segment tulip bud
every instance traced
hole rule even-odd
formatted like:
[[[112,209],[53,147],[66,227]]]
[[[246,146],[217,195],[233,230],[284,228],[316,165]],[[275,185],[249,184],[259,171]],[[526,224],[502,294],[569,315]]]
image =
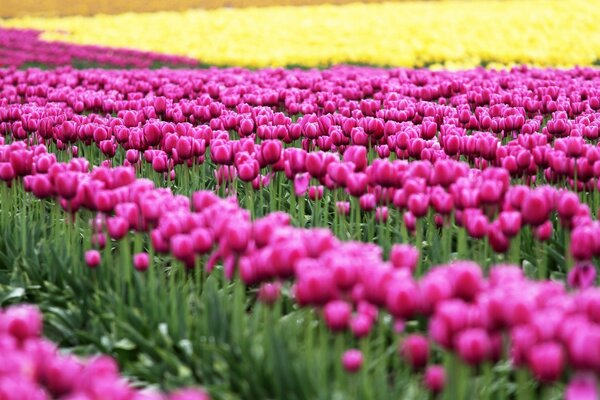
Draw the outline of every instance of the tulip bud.
[[[419,257],[419,253],[417,249],[411,245],[403,244],[394,244],[390,252],[390,260],[395,268],[405,268],[414,273]]]
[[[129,221],[124,218],[120,217],[111,217],[107,219],[107,229],[110,237],[115,240],[119,240],[126,236],[129,230]]]
[[[0,314],[0,332],[10,335],[20,341],[30,338],[36,338],[40,337],[42,329],[42,315],[37,307],[29,305],[16,305],[6,308],[2,314]]]
[[[342,363],[345,370],[349,373],[354,373],[358,372],[361,368],[363,363],[363,358],[362,353],[356,349],[352,349],[345,352],[342,357]]]
[[[561,375],[563,371],[565,360],[565,356],[564,351],[561,345],[555,342],[545,342],[543,343],[535,344],[528,352],[528,362],[535,378],[542,382],[552,382],[557,380]]]
[[[583,374],[579,374],[572,378],[565,390],[565,400],[596,400],[600,397],[600,393],[598,389],[597,379],[591,374],[587,375]]]
[[[523,221],[528,224],[535,226],[540,225],[548,219],[551,209],[545,196],[540,190],[534,190],[526,195],[521,206],[521,210]]]
[[[432,365],[427,368],[424,375],[424,384],[427,389],[433,393],[438,393],[442,391],[445,387],[446,379],[445,371],[443,366],[437,365]]]
[[[93,269],[100,265],[101,261],[101,256],[98,250],[89,250],[85,252],[85,261],[89,268]]]
[[[372,318],[365,314],[360,313],[351,320],[350,324],[350,328],[353,334],[358,338],[362,338],[368,336],[373,326],[373,322]]]
[[[481,363],[489,357],[491,349],[491,341],[489,336],[486,331],[480,328],[470,328],[459,333],[456,339],[456,346],[459,356],[466,362],[472,365],[475,365]]]
[[[409,335],[403,342],[400,349],[400,353],[411,366],[413,369],[418,370],[426,366],[429,355],[429,345],[427,339],[421,335]]]
[[[277,283],[264,283],[260,286],[258,294],[258,299],[262,302],[268,305],[274,304],[280,296],[281,290],[281,284]]]
[[[324,318],[327,325],[332,331],[336,332],[345,330],[349,324],[352,310],[350,305],[344,301],[337,300],[329,302],[325,305],[324,310]]]
[[[569,272],[567,276],[567,281],[570,287],[575,289],[582,290],[586,289],[593,286],[596,280],[596,270],[593,264],[579,264],[574,267]]]
[[[134,254],[133,259],[133,263],[134,267],[137,271],[142,272],[146,271],[149,267],[150,262],[150,258],[148,253],[142,252],[143,253],[138,253]]]

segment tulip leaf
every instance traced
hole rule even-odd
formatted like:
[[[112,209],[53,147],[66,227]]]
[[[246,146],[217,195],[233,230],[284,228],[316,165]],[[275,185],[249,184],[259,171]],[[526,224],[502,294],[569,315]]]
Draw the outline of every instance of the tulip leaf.
[[[0,304],[4,305],[5,304],[9,302],[23,298],[25,295],[25,289],[21,287],[18,287],[13,289],[8,293],[2,297],[2,300],[0,300]]]

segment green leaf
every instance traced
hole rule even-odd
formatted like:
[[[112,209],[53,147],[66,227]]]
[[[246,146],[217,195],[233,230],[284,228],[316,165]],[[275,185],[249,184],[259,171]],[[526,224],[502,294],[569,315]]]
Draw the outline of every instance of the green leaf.
[[[3,305],[12,300],[20,299],[25,296],[25,289],[21,287],[17,287],[12,290],[7,294],[0,300],[0,304],[2,304]]]
[[[136,345],[130,340],[126,338],[123,338],[116,342],[113,346],[115,349],[128,350],[126,351],[132,350],[136,348]]]

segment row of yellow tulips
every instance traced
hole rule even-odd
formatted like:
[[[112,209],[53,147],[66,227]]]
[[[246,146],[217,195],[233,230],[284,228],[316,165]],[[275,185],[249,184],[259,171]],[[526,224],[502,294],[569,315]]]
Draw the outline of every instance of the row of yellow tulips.
[[[233,65],[253,67],[301,65],[306,66],[320,66],[338,63],[354,63],[399,66],[421,66],[470,67],[488,63],[506,65],[522,63],[545,66],[592,65],[600,59],[600,0],[463,1],[455,1],[330,5],[203,10],[136,14],[132,13],[109,16],[50,18],[26,18],[4,21],[3,25],[43,29],[44,39],[131,48],[189,56],[211,65]]]

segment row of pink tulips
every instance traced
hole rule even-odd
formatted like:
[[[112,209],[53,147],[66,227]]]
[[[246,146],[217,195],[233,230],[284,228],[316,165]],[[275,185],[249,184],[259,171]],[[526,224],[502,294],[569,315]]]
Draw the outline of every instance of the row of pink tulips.
[[[198,65],[198,61],[184,57],[135,50],[89,45],[77,45],[60,42],[48,42],[39,38],[41,32],[36,30],[11,28],[0,28],[0,67],[21,67],[26,65],[57,66],[71,66],[80,63],[85,64],[126,68],[149,68],[156,64],[160,65],[194,67]]]
[[[283,161],[289,177],[293,179],[296,195],[303,196],[307,193],[317,202],[323,193],[316,195],[309,190],[310,179],[325,181],[327,187],[334,192],[339,188],[359,200],[355,205],[340,200],[337,204],[338,214],[349,215],[351,207],[360,207],[362,212],[375,212],[375,218],[382,223],[387,222],[389,206],[403,211],[403,221],[409,231],[415,231],[419,219],[427,218],[430,212],[435,213],[434,222],[442,226],[454,221],[473,238],[487,238],[492,248],[501,254],[508,250],[512,240],[526,227],[530,227],[539,241],[549,241],[553,232],[552,216],[556,214],[563,228],[572,231],[570,253],[576,261],[589,261],[600,253],[597,237],[598,224],[594,219],[588,204],[583,203],[575,193],[548,186],[533,188],[522,185],[511,185],[509,171],[491,166],[483,171],[469,167],[467,163],[446,159],[432,163],[428,161],[415,162],[376,160],[368,167],[366,149],[353,145],[346,150],[343,162],[328,153],[316,152],[306,153],[301,150],[289,148],[283,151],[276,141],[267,141],[262,143],[254,154],[266,159],[270,149],[275,148],[273,155]],[[81,176],[86,174],[90,164],[85,158],[75,158],[69,165],[58,163],[54,154],[48,154],[44,145],[28,146],[23,142],[15,142],[0,148],[0,178],[8,183],[20,176],[25,176],[25,188],[40,198],[58,196],[64,209],[75,212],[81,207],[109,214],[118,209],[121,196],[113,190],[135,180],[134,170],[124,167],[114,177],[106,168],[100,168],[91,173],[91,183]],[[245,165],[257,161],[247,152],[240,151],[237,155],[237,168],[243,175]],[[122,224],[124,228],[137,228],[156,222],[151,219],[144,219],[136,223]],[[231,180],[231,172],[223,179],[223,166],[214,171],[219,179]],[[154,205],[150,201],[146,207],[139,203],[136,214]],[[218,149],[220,145],[216,144],[211,149]],[[152,154],[153,150],[147,150],[145,154]]]

